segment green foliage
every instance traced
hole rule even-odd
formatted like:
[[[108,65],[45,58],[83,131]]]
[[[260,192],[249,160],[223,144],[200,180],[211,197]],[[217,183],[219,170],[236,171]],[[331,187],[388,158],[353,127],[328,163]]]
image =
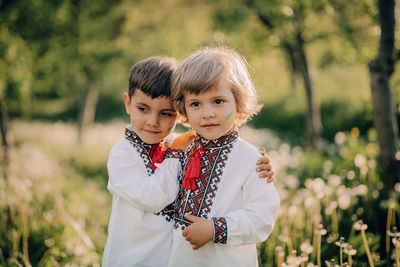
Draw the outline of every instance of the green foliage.
[[[230,0],[207,2],[165,1],[141,1],[132,3],[121,1],[100,1],[94,5],[89,1],[37,1],[33,4],[24,0],[1,3],[0,37],[2,61],[0,59],[0,92],[4,94],[13,117],[21,116],[39,118],[76,119],[81,103],[83,93],[91,81],[95,81],[100,91],[100,98],[125,91],[129,68],[136,61],[152,55],[168,55],[180,58],[203,45],[213,43],[225,44],[236,48],[249,59],[250,63],[256,61],[264,61],[263,65],[257,64],[255,80],[262,80],[268,73],[280,80],[289,80],[290,67],[278,69],[282,62],[272,62],[277,66],[265,67],[269,64],[270,50],[276,47],[283,48],[294,37],[296,18],[305,25],[300,25],[305,34],[307,42],[322,40],[317,53],[310,53],[319,67],[326,67],[334,63],[364,63],[366,58],[371,58],[375,47],[376,36],[370,37],[376,24],[376,8],[373,2],[365,0],[360,5],[353,1],[344,7],[345,1],[246,1]],[[275,92],[286,91],[290,84],[279,82]],[[266,28],[260,19],[260,14],[271,24]],[[108,109],[97,118],[101,120],[107,119]],[[286,56],[281,54],[280,58],[287,62]],[[356,53],[361,53],[364,57],[358,57]],[[265,90],[264,84],[258,90]],[[175,16],[168,16],[174,12]]]
[[[304,143],[305,133],[305,111],[301,109],[293,109],[293,104],[296,100],[292,98],[288,98],[268,104],[265,104],[259,114],[248,123],[256,128],[268,128],[278,133],[281,139],[292,144],[300,145]],[[362,135],[366,135],[368,130],[373,126],[372,121],[372,111],[370,106],[366,104],[359,109],[353,106],[350,100],[332,100],[321,103],[321,115],[324,127],[324,131],[321,136],[328,141],[333,143],[335,134],[340,131],[350,131],[353,127],[357,127],[360,131]],[[397,117],[400,118],[400,112]]]

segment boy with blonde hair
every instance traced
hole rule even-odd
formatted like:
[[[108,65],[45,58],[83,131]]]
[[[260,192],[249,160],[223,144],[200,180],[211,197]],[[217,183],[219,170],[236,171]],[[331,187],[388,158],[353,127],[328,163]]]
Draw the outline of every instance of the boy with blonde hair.
[[[237,128],[257,113],[260,107],[253,85],[250,79],[245,60],[234,50],[222,47],[204,49],[196,52],[183,61],[174,73],[172,80],[172,95],[179,111],[190,125],[197,135],[186,151],[183,165],[180,173],[181,185],[176,206],[175,223],[173,237],[173,244],[169,266],[258,266],[257,259],[256,243],[265,241],[272,231],[276,219],[280,201],[276,190],[272,184],[267,184],[260,180],[253,167],[259,156],[256,148],[239,138]]]

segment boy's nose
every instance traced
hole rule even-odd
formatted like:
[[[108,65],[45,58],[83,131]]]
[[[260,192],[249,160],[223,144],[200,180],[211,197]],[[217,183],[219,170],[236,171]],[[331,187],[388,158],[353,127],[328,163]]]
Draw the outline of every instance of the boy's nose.
[[[156,114],[152,114],[148,117],[147,122],[147,124],[151,126],[157,126],[158,124],[158,115]]]
[[[207,106],[205,107],[204,108],[202,114],[203,118],[211,118],[215,116],[215,112],[213,108]]]

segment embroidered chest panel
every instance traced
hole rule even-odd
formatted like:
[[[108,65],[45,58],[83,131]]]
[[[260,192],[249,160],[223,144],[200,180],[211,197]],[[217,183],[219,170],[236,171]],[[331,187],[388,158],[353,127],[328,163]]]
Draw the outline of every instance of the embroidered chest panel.
[[[152,147],[152,145],[150,144],[144,143],[137,134],[133,131],[127,128],[126,127],[125,133],[125,137],[136,150],[142,159],[146,167],[147,172],[150,177],[154,172],[152,169],[152,161],[150,157],[149,156],[149,152]],[[172,222],[175,210],[174,202],[166,207],[161,211],[154,214],[157,215],[164,216],[167,222]],[[175,151],[170,151],[170,153],[175,154],[172,156],[176,157],[180,157],[179,152]]]
[[[238,137],[238,132],[235,130],[215,140],[207,140],[200,136],[197,137],[186,152],[182,170],[180,174],[180,181],[182,181],[186,170],[188,169],[188,160],[195,149],[202,147],[207,148],[201,159],[201,169],[199,178],[196,181],[196,186],[195,190],[189,190],[181,187],[179,193],[178,198],[176,202],[175,229],[184,229],[191,224],[184,216],[187,213],[200,217],[207,218],[210,214],[223,173],[225,167],[230,154]]]
[[[136,150],[142,159],[146,167],[147,172],[149,176],[153,174],[154,172],[151,167],[152,164],[151,159],[149,156],[149,152],[152,146],[151,144],[144,143],[134,131],[127,129],[125,131],[125,138],[129,141],[132,146],[136,148]]]

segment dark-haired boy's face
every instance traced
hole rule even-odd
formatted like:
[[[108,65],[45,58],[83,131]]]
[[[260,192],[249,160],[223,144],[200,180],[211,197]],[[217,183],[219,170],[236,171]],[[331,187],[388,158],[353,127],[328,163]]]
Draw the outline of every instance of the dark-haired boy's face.
[[[178,114],[172,103],[171,98],[163,96],[154,99],[142,92],[141,90],[137,89],[130,99],[128,93],[124,93],[124,101],[127,114],[130,115],[130,122],[134,131],[145,143],[154,144],[159,142],[172,132],[177,122]]]

